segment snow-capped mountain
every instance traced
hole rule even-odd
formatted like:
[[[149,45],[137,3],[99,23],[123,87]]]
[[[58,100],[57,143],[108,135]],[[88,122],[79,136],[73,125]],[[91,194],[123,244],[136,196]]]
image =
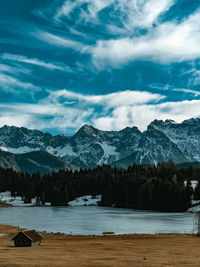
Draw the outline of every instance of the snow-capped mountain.
[[[184,121],[180,124],[179,124],[171,120],[166,120],[165,122],[156,120],[155,121],[151,123],[149,127],[151,127],[158,130],[163,133],[164,133],[175,145],[176,143],[179,148],[190,161],[200,161],[200,119],[192,119]]]
[[[135,162],[138,163],[153,163],[157,164],[158,162],[172,160],[176,163],[200,161],[200,119],[190,119],[178,124],[171,120],[161,121],[156,120],[152,122],[144,132],[140,132],[137,127],[128,127],[120,131],[102,131],[86,124],[78,130],[76,134],[70,137],[62,135],[53,136],[53,135],[36,130],[31,130],[24,128],[5,126],[0,129],[0,150],[7,151],[16,154],[20,154],[35,151],[43,150],[72,164],[84,168],[91,168],[104,163],[110,164],[115,162],[117,166],[121,162],[126,165],[126,161],[131,164]]]
[[[53,136],[47,133],[43,133],[37,130],[29,130],[25,128],[21,128],[5,126],[0,129],[0,150],[7,151],[16,154],[20,154],[35,151],[44,150],[52,154],[65,160],[65,161],[84,168],[89,168],[106,163],[110,163],[128,155],[132,151],[134,151],[137,147],[138,142],[141,137],[141,132],[136,127],[130,128],[126,128],[121,131],[101,131],[89,125],[83,125],[74,136],[68,137],[61,135]]]

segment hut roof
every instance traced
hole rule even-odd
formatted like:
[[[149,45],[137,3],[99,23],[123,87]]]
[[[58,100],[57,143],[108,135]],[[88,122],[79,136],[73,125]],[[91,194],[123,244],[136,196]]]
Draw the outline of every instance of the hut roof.
[[[33,230],[28,230],[26,231],[22,231],[20,232],[11,239],[11,240],[15,240],[13,239],[17,238],[18,235],[22,233],[23,234],[29,239],[32,241],[37,241],[43,239],[42,235],[40,235],[37,231]]]

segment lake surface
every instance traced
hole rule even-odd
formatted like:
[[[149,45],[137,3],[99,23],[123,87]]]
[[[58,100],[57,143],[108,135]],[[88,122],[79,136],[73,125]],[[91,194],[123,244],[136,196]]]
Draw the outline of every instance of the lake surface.
[[[94,206],[88,207],[18,207],[0,208],[0,224],[10,224],[31,229],[50,232],[60,232],[68,234],[94,235],[100,235],[104,232],[112,231],[116,234],[141,233],[145,233],[149,234],[156,233],[195,233],[197,228],[197,219],[196,214],[190,213],[165,213],[161,212],[145,211],[126,209],[111,208]]]

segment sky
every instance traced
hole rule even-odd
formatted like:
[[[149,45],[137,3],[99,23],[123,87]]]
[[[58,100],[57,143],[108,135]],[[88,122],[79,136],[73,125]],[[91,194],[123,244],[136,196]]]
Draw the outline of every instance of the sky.
[[[143,132],[149,123],[155,119],[170,119],[180,122],[186,119],[200,117],[200,3],[196,0],[49,0],[1,0],[0,19],[0,127],[7,125],[37,129],[54,134],[63,133],[67,135],[72,135],[84,124],[89,124],[101,130],[120,130],[126,127],[136,126]]]

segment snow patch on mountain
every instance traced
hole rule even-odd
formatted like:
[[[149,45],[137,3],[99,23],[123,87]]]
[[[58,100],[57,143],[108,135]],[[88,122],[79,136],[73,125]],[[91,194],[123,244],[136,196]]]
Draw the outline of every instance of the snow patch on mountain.
[[[47,152],[56,156],[63,157],[67,155],[73,156],[77,156],[77,155],[73,150],[72,146],[68,144],[69,145],[67,145],[63,147],[59,146],[61,147],[52,148],[54,147],[49,146],[46,148]]]
[[[0,146],[0,150],[3,151],[8,151],[7,148],[8,147]]]
[[[105,142],[103,142],[100,144],[104,151],[104,155],[105,157],[109,157],[111,155],[116,155],[116,157],[119,153],[116,152],[116,147],[108,144]]]
[[[22,154],[31,152],[35,151],[39,151],[42,149],[39,147],[33,148],[26,146],[22,146],[24,147],[15,148],[7,147],[6,150],[2,150],[5,151],[15,154]]]

